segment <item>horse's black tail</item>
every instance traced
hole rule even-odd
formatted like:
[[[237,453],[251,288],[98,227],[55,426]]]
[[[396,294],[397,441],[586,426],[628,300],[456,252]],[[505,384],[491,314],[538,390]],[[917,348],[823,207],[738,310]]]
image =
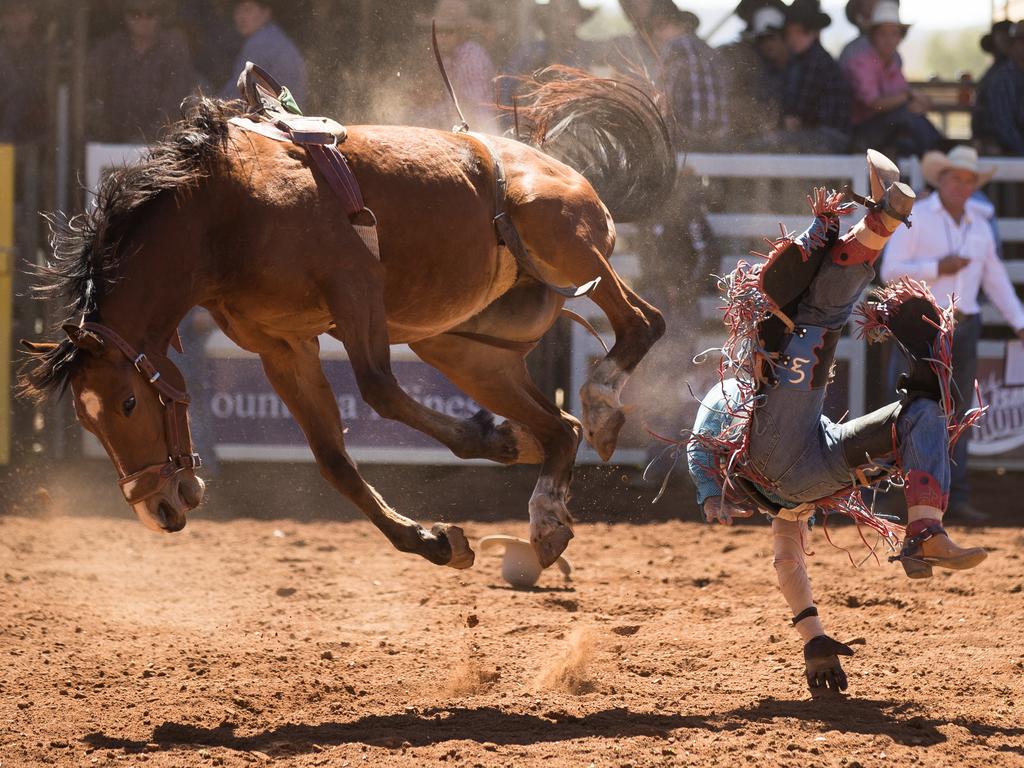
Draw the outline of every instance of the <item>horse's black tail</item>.
[[[666,123],[656,103],[639,82],[595,77],[583,71],[563,66],[553,66],[535,73],[520,89],[516,104],[517,126],[524,140],[574,168],[590,181],[615,220],[622,222],[637,220],[658,207],[671,193],[677,174],[675,157]]]

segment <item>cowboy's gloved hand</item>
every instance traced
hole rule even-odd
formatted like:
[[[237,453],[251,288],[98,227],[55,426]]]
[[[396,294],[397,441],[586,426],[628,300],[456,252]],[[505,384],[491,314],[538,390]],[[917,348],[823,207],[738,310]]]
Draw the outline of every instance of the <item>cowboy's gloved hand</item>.
[[[805,667],[807,682],[812,694],[828,689],[836,693],[846,690],[848,686],[847,677],[839,662],[838,655],[853,656],[854,652],[850,647],[826,635],[820,635],[808,641],[804,646]]]
[[[703,505],[703,512],[707,523],[717,522],[723,525],[731,525],[733,520],[737,518],[749,518],[754,514],[754,510],[741,507],[718,496],[706,498]]]

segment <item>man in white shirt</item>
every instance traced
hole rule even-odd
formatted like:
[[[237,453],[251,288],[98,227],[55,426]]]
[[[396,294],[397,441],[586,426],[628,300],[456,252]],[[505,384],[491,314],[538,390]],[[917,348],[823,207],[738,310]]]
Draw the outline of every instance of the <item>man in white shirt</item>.
[[[926,153],[922,161],[923,178],[937,191],[914,204],[911,228],[899,228],[888,242],[880,272],[883,281],[890,282],[905,275],[928,283],[935,298],[941,302],[955,295],[958,321],[953,344],[953,377],[961,396],[959,408],[961,413],[972,405],[977,366],[977,346],[983,327],[977,295],[982,288],[1018,336],[1024,341],[1024,310],[1004,265],[998,257],[991,225],[979,208],[968,201],[972,194],[992,177],[994,169],[981,170],[975,149],[962,145],[953,148],[947,156],[937,151]],[[980,517],[969,505],[966,469],[968,440],[966,435],[958,441],[954,453],[948,511],[969,519]]]

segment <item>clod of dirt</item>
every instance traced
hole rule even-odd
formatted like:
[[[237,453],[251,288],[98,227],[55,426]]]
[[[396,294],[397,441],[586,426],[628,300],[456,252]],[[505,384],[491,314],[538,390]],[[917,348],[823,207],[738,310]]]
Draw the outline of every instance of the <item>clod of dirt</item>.
[[[623,636],[630,636],[635,634],[639,631],[640,627],[639,625],[620,625],[622,626],[613,627],[612,631],[616,634]]]
[[[595,642],[593,634],[587,628],[578,628],[572,632],[567,641],[567,647],[561,655],[554,658],[538,675],[536,684],[539,688],[562,691],[575,695],[586,693],[595,689],[589,668],[593,660]]]
[[[292,596],[297,593],[297,588],[287,587],[281,587],[276,590],[275,594],[280,597],[288,597]]]
[[[467,627],[472,628],[476,627],[479,623],[479,617],[475,614],[470,614],[466,620]]]
[[[544,600],[544,604],[552,607],[561,608],[569,612],[577,612],[579,607],[577,601],[573,599],[553,597],[549,597]]]

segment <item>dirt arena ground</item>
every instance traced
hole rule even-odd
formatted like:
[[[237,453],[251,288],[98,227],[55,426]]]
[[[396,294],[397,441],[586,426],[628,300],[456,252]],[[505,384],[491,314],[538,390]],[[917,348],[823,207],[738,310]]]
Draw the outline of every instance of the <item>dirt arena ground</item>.
[[[514,591],[500,582],[498,556],[479,556],[475,569],[457,573],[396,552],[365,522],[222,519],[199,515],[179,535],[163,536],[145,530],[122,505],[117,516],[0,515],[0,765],[253,766],[612,766],[715,765],[786,766],[1019,766],[1024,764],[1024,592],[1023,534],[1012,528],[957,530],[961,540],[990,547],[990,559],[977,571],[912,582],[889,562],[856,568],[817,534],[811,571],[826,626],[858,652],[848,663],[849,696],[812,701],[803,686],[800,647],[774,583],[766,525],[723,529],[675,521],[646,524],[582,523],[568,553],[576,566],[571,583],[548,571],[534,591]],[[499,532],[525,535],[524,521],[467,523],[471,537]],[[838,542],[854,545],[854,530],[836,530]]]

